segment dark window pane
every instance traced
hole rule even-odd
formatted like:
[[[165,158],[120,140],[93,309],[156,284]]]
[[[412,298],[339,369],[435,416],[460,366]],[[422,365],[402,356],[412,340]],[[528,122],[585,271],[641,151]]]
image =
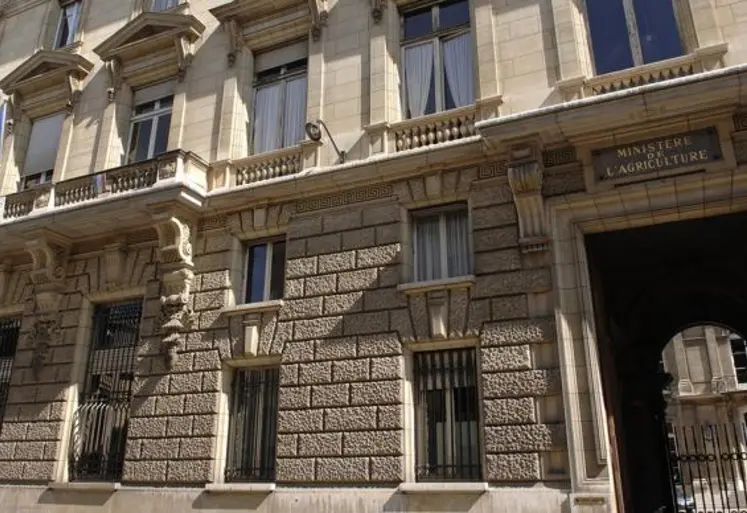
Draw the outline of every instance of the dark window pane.
[[[469,24],[470,20],[469,3],[465,0],[454,2],[441,5],[439,15],[439,28],[450,28],[457,27],[461,25]]]
[[[586,0],[593,52],[597,75],[632,67],[634,65],[623,7],[622,0]]]
[[[168,97],[161,98],[158,102],[158,107],[159,109],[163,109],[169,107],[173,105],[173,96],[166,96]]]
[[[271,267],[270,290],[270,300],[280,299],[283,297],[285,264],[286,252],[286,246],[285,242],[277,242],[273,244],[273,250]]]
[[[159,155],[165,152],[167,148],[171,117],[171,113],[169,113],[158,117],[155,143],[153,156]]]
[[[404,16],[404,38],[408,39],[420,37],[429,34],[433,31],[432,22],[432,12],[429,7],[427,10],[411,13]]]
[[[60,24],[57,41],[55,43],[55,48],[62,48],[67,46],[70,32],[69,24],[64,12],[63,12],[61,16]]]
[[[426,115],[435,113],[437,111],[436,102],[436,92],[435,85],[436,87],[435,78],[435,65],[430,82],[428,97],[424,114]]]
[[[152,102],[148,102],[140,104],[135,107],[135,112],[133,114],[138,115],[153,111],[155,110],[155,101],[150,101]]]
[[[654,62],[682,55],[683,51],[673,7],[672,0],[634,0],[634,5],[640,42],[645,63]]]
[[[451,92],[451,86],[448,79],[446,71],[444,66],[443,73],[444,93],[444,106],[445,110],[455,109],[457,105],[454,100],[453,96]]]
[[[133,125],[128,158],[128,163],[138,162],[150,158],[148,153],[150,141],[153,120],[149,119],[137,122]]]
[[[248,275],[247,279],[246,302],[248,303],[264,301],[264,295],[266,267],[267,246],[266,243],[249,247]]]

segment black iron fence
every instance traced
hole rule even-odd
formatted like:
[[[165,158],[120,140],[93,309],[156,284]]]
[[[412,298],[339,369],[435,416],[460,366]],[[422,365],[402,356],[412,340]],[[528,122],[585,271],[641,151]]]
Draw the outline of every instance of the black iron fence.
[[[237,370],[234,378],[232,394],[232,405],[230,418],[228,458],[225,473],[225,482],[271,481],[275,479],[276,433],[277,421],[279,370],[275,368]]]
[[[69,470],[71,480],[114,481],[120,479],[123,467],[133,381],[135,349],[138,341],[141,312],[141,302],[96,306],[93,322],[93,332],[86,375],[74,418]]]
[[[0,429],[1,431],[9,389],[12,367],[20,331],[20,318],[5,318],[0,320]]]
[[[669,442],[669,457],[672,492],[678,513],[747,513],[747,430],[742,422],[732,423],[692,425],[667,425],[667,435]]]

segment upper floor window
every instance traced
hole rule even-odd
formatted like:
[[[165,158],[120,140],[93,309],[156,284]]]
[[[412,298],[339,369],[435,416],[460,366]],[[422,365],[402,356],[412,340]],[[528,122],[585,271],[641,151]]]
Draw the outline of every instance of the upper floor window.
[[[747,384],[747,341],[738,334],[732,333],[729,337],[735,372],[738,384]]]
[[[417,463],[416,476],[419,481],[450,480],[467,481],[480,479],[481,472],[478,430],[478,398],[476,382],[476,352],[474,348],[465,348],[444,351],[416,353],[414,364],[415,390],[416,454]]]
[[[135,106],[132,117],[128,144],[127,163],[138,162],[152,158],[167,151],[173,101],[173,86],[171,82],[161,84],[136,91],[134,96]]]
[[[291,45],[258,55],[255,64],[255,87],[253,117],[253,154],[261,153],[295,145],[303,141],[306,118],[307,84],[307,62],[308,48],[304,42]]]
[[[281,299],[283,295],[286,251],[285,241],[279,240],[275,241],[249,245],[247,251],[245,290],[244,303],[251,303]]]
[[[179,0],[151,0],[151,11],[155,12],[164,11],[177,7],[179,3]]]
[[[442,2],[427,8],[405,13],[402,18],[403,86],[402,94],[404,111],[407,118],[412,118],[472,104],[474,100],[473,44],[470,29],[470,17],[469,2],[464,0]]]
[[[63,123],[65,118],[65,113],[59,113],[51,116],[33,120],[22,176],[22,188],[26,189],[35,185],[51,182],[57,156]]]
[[[54,41],[54,49],[63,48],[74,43],[76,39],[78,26],[80,21],[82,1],[78,0],[65,3],[61,5],[61,10]]]
[[[270,481],[275,480],[276,433],[278,402],[279,368],[262,368],[260,369],[238,369],[234,376],[231,394],[231,408],[229,416],[229,429],[227,463],[225,471],[225,482]]]
[[[135,351],[139,338],[142,305],[140,301],[99,305],[94,310],[92,335],[86,374],[79,397],[79,403],[73,424],[72,443],[69,466],[71,480],[118,481],[121,477],[123,468],[134,376]]]
[[[672,0],[586,0],[587,9],[596,73],[603,74],[679,56],[683,54],[683,45],[680,36]]]
[[[456,204],[441,208],[416,211],[412,213],[413,223],[414,277],[416,281],[425,281],[470,275],[471,271],[471,261],[467,207],[463,204]]]
[[[7,401],[10,385],[10,378],[18,340],[20,331],[20,318],[6,318],[0,320],[0,432],[2,428],[5,406]]]

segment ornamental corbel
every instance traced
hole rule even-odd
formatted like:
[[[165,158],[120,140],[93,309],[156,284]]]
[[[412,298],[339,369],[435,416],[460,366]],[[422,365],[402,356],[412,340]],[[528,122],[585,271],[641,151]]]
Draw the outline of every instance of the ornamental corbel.
[[[186,266],[191,268],[193,264],[192,259],[193,254],[192,249],[192,236],[193,232],[191,224],[187,221],[170,213],[159,213],[154,216],[155,224],[155,228],[157,232],[159,241],[159,262],[178,267],[182,267]]]
[[[8,259],[4,259],[0,265],[0,304],[8,302],[8,298],[6,298],[9,288],[10,281],[12,273],[12,262]]]
[[[383,18],[383,12],[387,4],[387,0],[371,0],[371,13],[375,24],[380,23]]]
[[[311,15],[311,33],[313,41],[318,41],[321,36],[322,28],[327,26],[328,18],[327,0],[309,0]]]
[[[118,242],[105,246],[104,251],[104,267],[105,289],[112,290],[124,285],[125,264],[127,259],[126,245],[123,240]]]
[[[182,35],[175,38],[174,41],[175,45],[178,71],[177,74],[177,78],[179,82],[183,81],[186,75],[187,68],[191,65],[193,57],[193,44],[186,38],[188,37]]]
[[[509,184],[512,191],[517,212],[520,236],[519,242],[523,252],[527,253],[548,250],[549,246],[548,226],[542,193],[543,175],[543,169],[535,146],[524,146],[512,149],[507,171]]]
[[[15,92],[9,96],[7,100],[9,111],[6,122],[6,126],[4,127],[6,135],[10,135],[13,131],[14,126],[20,123],[22,116],[22,111],[20,107],[21,103],[21,95],[17,92]]]
[[[82,94],[82,80],[73,72],[68,72],[66,84],[67,85],[69,98],[66,107],[68,112],[71,113],[73,108],[79,101]]]
[[[122,74],[122,67],[121,62],[117,57],[109,60],[105,61],[105,67],[107,74],[109,85],[107,89],[108,100],[112,102],[115,100],[117,92],[119,91],[123,83]]]
[[[32,259],[32,269],[30,275],[31,280],[35,287],[48,285],[57,283],[61,283],[65,276],[65,269],[69,255],[70,250],[70,246],[69,242],[61,238],[50,239],[43,237],[31,240],[26,243],[26,249]]]
[[[234,67],[239,53],[240,53],[243,47],[243,40],[241,30],[238,24],[235,20],[228,20],[223,23],[224,29],[228,37],[229,49],[227,56],[229,69],[230,68]]]

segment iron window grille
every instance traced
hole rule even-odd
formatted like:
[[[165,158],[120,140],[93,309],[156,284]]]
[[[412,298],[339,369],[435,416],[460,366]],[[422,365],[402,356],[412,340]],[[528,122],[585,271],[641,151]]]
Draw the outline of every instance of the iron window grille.
[[[448,61],[446,51],[456,51],[453,55],[465,65],[461,71],[474,72],[473,63],[473,48],[470,27],[470,9],[468,0],[452,0],[437,3],[404,12],[401,19],[402,63],[402,96],[405,118],[410,119],[471,104],[474,100],[474,80],[466,75],[459,77],[457,72],[449,77],[447,65],[455,66],[455,62]],[[418,85],[409,85],[427,92],[427,98],[417,106],[410,104],[408,92],[408,81],[411,82],[417,78]],[[427,67],[431,68],[430,77],[420,76]],[[458,94],[451,92],[455,88],[465,88]],[[446,48],[457,43],[457,48]],[[464,81],[457,84],[450,81]],[[457,51],[460,45],[463,51]]]
[[[261,369],[238,369],[233,378],[229,430],[229,442],[225,475],[225,482],[247,482],[251,481],[266,482],[275,481],[275,471],[276,443],[278,399],[279,368],[263,368]]]
[[[476,352],[474,348],[467,348],[433,352],[415,353],[415,401],[417,441],[416,448],[416,477],[418,481],[473,481],[481,479],[481,470],[478,431],[478,396],[476,382]]]
[[[283,295],[286,251],[285,240],[276,240],[278,241],[252,244],[247,247],[247,256],[245,274],[245,286],[244,303],[250,303],[281,299]]]
[[[468,214],[466,204],[452,204],[444,207],[414,211],[412,215],[413,225],[413,241],[414,271],[415,281],[428,281],[470,275],[472,267],[470,249],[470,238]]]
[[[740,385],[747,384],[747,340],[736,334],[731,334],[729,338],[736,377],[737,381]]]
[[[0,320],[0,433],[2,430],[2,426],[10,385],[11,372],[20,332],[20,318],[6,318]]]
[[[146,102],[136,105],[132,117],[128,145],[127,163],[134,163],[153,158],[163,153],[167,150],[173,103],[173,96],[169,95],[156,100]]]
[[[138,342],[142,305],[140,301],[97,306],[94,311],[92,337],[87,370],[73,424],[73,436],[69,466],[70,479],[76,481],[116,481],[120,479],[123,467],[132,392],[135,350]]]

